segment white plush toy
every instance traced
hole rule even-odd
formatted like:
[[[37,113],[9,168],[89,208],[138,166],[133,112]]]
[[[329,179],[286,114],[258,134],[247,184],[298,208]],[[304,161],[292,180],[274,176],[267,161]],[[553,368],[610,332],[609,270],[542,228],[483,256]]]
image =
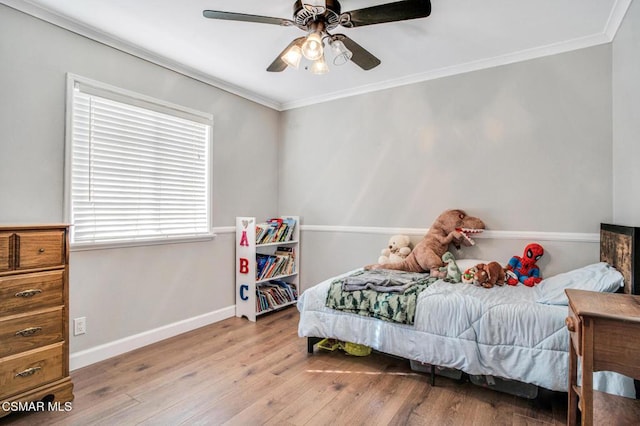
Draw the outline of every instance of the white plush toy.
[[[410,237],[406,235],[393,235],[389,240],[388,247],[381,251],[381,255],[378,260],[378,264],[383,264],[399,262],[405,259],[411,252],[410,241]]]

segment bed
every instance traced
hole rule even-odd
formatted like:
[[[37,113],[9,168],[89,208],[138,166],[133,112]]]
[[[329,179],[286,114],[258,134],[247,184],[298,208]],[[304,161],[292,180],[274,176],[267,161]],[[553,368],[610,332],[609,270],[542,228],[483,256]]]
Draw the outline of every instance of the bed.
[[[314,344],[324,337],[368,346],[375,350],[433,366],[461,371],[473,377],[484,377],[489,382],[500,381],[526,384],[555,391],[567,391],[569,337],[565,324],[568,309],[564,289],[571,288],[638,294],[639,284],[635,280],[639,265],[636,249],[639,235],[636,228],[601,224],[600,262],[548,278],[533,288],[522,286],[498,286],[488,289],[466,284],[454,284],[439,280],[434,281],[417,295],[413,324],[405,324],[326,307],[328,293],[334,280],[352,276],[356,271],[351,271],[320,283],[302,293],[297,306],[300,312],[299,335],[308,338],[308,350],[313,353]],[[594,388],[612,394],[635,397],[635,387],[632,379],[611,372],[601,372],[594,375]]]

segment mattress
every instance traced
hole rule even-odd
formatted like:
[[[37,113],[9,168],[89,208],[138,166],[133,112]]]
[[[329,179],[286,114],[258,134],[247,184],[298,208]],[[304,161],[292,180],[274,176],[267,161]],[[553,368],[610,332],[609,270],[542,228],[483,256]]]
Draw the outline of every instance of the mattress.
[[[367,345],[378,351],[443,367],[455,368],[474,375],[489,375],[533,384],[555,391],[567,391],[569,335],[564,323],[567,313],[567,306],[538,303],[536,292],[531,288],[523,286],[498,286],[488,289],[466,284],[452,284],[439,280],[421,292],[418,298],[414,325],[405,325],[330,309],[325,306],[326,297],[331,282],[338,277],[333,277],[305,291],[301,296],[297,305],[300,312],[299,333],[300,337],[330,337],[345,341]],[[594,389],[630,397],[636,396],[633,380],[614,373],[594,373]],[[349,275],[352,271],[340,276]]]

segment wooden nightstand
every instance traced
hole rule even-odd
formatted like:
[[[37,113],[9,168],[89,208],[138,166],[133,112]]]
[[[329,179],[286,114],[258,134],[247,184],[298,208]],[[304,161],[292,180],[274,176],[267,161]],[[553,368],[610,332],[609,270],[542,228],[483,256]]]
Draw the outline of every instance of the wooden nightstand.
[[[593,390],[593,371],[610,371],[617,372],[636,379],[640,379],[640,363],[637,358],[640,351],[640,296],[621,294],[602,293],[578,290],[566,290],[569,303],[569,315],[566,320],[567,327],[570,333],[568,424],[575,426],[580,409],[582,425],[603,424],[640,424],[640,401],[611,395]],[[581,357],[582,387],[577,386],[577,357]]]

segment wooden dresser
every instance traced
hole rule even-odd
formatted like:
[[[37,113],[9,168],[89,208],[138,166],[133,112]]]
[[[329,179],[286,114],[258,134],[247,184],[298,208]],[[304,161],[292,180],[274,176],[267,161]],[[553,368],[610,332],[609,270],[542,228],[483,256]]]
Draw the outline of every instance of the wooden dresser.
[[[569,302],[569,315],[566,320],[567,327],[570,333],[569,380],[568,425],[577,425],[578,414],[581,413],[581,425],[586,426],[603,424],[622,425],[640,425],[640,401],[611,395],[593,390],[593,371],[610,371],[617,372],[640,380],[640,364],[637,357],[640,352],[640,297],[627,294],[613,294],[570,289],[566,291]],[[577,385],[578,358],[581,358],[582,387]]]
[[[0,226],[0,417],[11,413],[3,408],[15,406],[15,402],[43,401],[64,403],[73,400],[73,385],[69,376],[68,309],[68,276],[69,242],[67,225],[40,225],[36,226]]]

